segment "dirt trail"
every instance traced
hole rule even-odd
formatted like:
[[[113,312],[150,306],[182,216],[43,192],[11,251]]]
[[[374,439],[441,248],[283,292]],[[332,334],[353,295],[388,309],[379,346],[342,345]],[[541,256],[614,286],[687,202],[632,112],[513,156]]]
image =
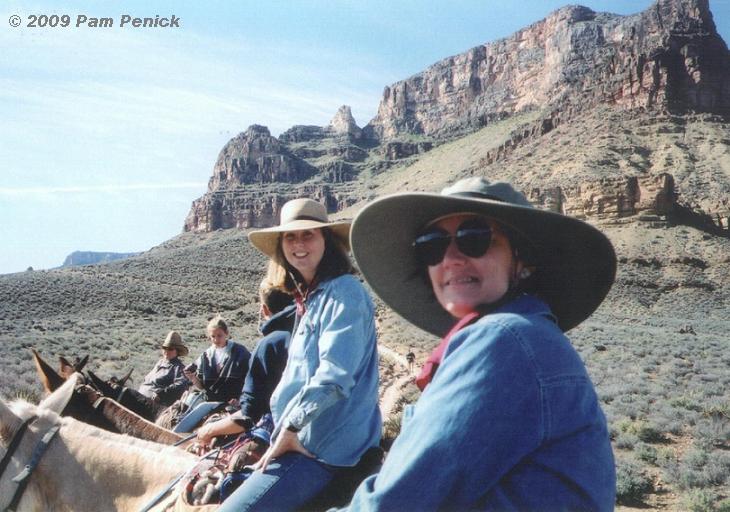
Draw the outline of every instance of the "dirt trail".
[[[380,344],[378,348],[381,355],[389,359],[395,363],[392,367],[392,371],[388,372],[384,379],[380,395],[380,407],[383,418],[387,418],[391,414],[396,403],[401,394],[401,390],[411,381],[413,377],[408,371],[408,364],[406,358],[402,355],[390,348]]]

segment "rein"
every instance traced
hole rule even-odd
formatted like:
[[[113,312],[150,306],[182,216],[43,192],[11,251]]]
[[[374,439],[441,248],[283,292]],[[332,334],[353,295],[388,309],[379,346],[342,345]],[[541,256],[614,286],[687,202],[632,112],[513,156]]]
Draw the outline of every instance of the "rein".
[[[60,429],[60,423],[51,427],[38,442],[35,446],[30,460],[19,474],[11,480],[18,485],[9,504],[2,511],[15,511],[26,488],[33,470],[34,471],[51,442]],[[33,415],[22,422],[20,426],[15,433],[0,464],[0,477],[2,475],[19,445],[29,425],[37,419],[37,416]]]

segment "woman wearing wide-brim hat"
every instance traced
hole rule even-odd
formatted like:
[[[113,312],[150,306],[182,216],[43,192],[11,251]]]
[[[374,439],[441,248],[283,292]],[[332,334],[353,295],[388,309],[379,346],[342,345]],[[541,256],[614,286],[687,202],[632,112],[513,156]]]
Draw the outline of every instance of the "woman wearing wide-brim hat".
[[[351,244],[358,267],[375,292],[398,313],[417,326],[443,338],[416,380],[423,393],[416,404],[405,411],[401,430],[380,473],[362,483],[350,504],[353,510],[573,510],[613,510],[615,495],[615,468],[606,421],[584,364],[564,333],[590,316],[607,294],[615,277],[616,259],[612,245],[600,231],[577,219],[533,208],[526,198],[506,183],[490,183],[482,178],[467,178],[440,193],[404,193],[381,198],[364,207],[353,221]]]
[[[190,383],[183,374],[184,363],[179,359],[188,355],[188,348],[183,344],[181,336],[177,331],[170,331],[160,346],[161,357],[155,364],[152,369],[145,377],[143,382],[137,391],[149,398],[164,405],[170,405],[182,395]]]
[[[378,362],[373,303],[363,286],[352,274],[353,269],[347,253],[350,222],[330,222],[324,205],[311,199],[302,198],[287,202],[282,208],[279,226],[250,232],[249,237],[252,244],[270,258],[267,279],[270,284],[284,289],[294,296],[297,307],[295,326],[289,343],[287,364],[269,403],[275,424],[271,446],[256,466],[257,470],[222,504],[221,511],[264,510],[294,510],[303,507],[337,476],[358,463],[365,453],[379,444],[382,422],[378,404]]]

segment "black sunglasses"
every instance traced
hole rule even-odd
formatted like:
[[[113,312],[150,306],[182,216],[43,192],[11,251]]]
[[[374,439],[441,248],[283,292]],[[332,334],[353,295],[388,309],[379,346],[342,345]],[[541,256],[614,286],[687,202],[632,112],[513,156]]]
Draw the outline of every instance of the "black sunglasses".
[[[466,256],[476,258],[483,256],[489,248],[492,238],[492,230],[488,223],[480,219],[468,219],[459,225],[455,234],[451,235],[442,229],[434,228],[418,236],[413,244],[417,260],[423,266],[433,266],[439,264],[444,258],[452,239],[454,240],[459,251]]]

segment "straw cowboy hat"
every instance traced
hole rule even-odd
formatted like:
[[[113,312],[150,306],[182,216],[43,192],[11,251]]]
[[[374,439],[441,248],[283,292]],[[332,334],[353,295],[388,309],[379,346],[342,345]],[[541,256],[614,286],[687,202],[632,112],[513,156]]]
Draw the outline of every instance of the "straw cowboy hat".
[[[327,226],[343,243],[349,250],[349,239],[350,221],[329,222],[327,212],[324,205],[311,199],[301,198],[288,201],[282,208],[280,215],[280,225],[251,232],[247,235],[251,243],[259,250],[268,256],[273,258],[276,252],[279,236],[283,232],[323,228]]]
[[[532,253],[529,264],[535,266],[534,275],[530,278],[538,295],[549,304],[563,332],[573,328],[591,315],[605,298],[615,278],[616,256],[610,241],[597,229],[577,219],[560,214],[534,208],[525,197],[506,182],[489,183],[485,178],[466,178],[445,189],[440,193],[400,193],[378,199],[363,208],[354,219],[351,232],[352,251],[361,272],[374,291],[394,310],[408,321],[431,333],[442,337],[456,322],[436,301],[429,283],[424,279],[414,254],[413,243],[420,230],[436,219],[456,213],[473,213],[494,219],[529,243]]]
[[[186,356],[189,352],[188,348],[183,344],[181,336],[178,332],[174,331],[170,331],[167,335],[164,342],[162,343],[161,348],[173,348],[177,350],[178,356],[182,357]]]

